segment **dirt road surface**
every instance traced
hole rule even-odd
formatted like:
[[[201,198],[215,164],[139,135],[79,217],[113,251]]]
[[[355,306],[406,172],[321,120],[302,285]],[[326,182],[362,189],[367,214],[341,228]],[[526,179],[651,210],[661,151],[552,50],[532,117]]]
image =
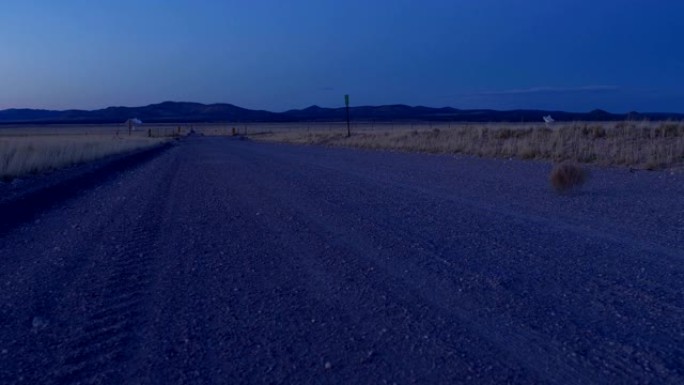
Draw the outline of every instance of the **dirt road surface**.
[[[150,158],[109,174],[99,182],[70,187],[73,193],[31,202],[32,212],[17,219],[1,212],[0,251],[0,384],[88,384],[365,383],[590,384],[684,384],[684,173],[594,170],[590,182],[579,192],[559,197],[548,188],[548,163],[292,146],[217,138],[189,138]]]

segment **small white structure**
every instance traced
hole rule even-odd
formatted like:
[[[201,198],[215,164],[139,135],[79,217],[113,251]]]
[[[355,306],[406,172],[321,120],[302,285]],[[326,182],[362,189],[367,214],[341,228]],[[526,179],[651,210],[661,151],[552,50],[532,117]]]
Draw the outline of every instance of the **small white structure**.
[[[549,115],[545,116],[544,115],[543,119],[546,125],[548,126],[552,124],[552,123],[556,121]]]
[[[142,124],[143,123],[140,119],[136,118],[130,118],[132,119],[128,119],[125,123],[128,127],[129,132],[129,136],[130,136],[133,129],[135,129],[135,127]]]

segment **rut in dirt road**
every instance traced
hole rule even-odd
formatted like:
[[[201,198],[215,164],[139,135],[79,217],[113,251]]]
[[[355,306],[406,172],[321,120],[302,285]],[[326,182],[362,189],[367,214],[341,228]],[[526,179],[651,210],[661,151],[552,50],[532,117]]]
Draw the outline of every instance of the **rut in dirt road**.
[[[684,225],[684,175],[667,173],[633,174],[619,170],[597,170],[581,193],[557,197],[546,184],[550,165],[541,163],[266,144],[222,138],[189,138],[160,153],[42,209],[28,221],[2,218],[7,226],[0,239],[0,383],[415,383],[680,383],[684,381],[684,285]]]
[[[112,383],[126,383],[125,378],[121,377],[120,366],[126,364],[126,347],[133,342],[145,305],[144,300],[150,284],[150,273],[155,251],[150,246],[156,237],[154,225],[147,229],[139,225],[130,228],[122,245],[113,245],[109,258],[106,273],[93,276],[87,284],[90,291],[99,294],[93,298],[82,333],[70,340],[64,341],[65,353],[55,369],[59,383],[75,383],[86,380],[91,381],[95,378]],[[140,216],[139,222],[147,221]]]

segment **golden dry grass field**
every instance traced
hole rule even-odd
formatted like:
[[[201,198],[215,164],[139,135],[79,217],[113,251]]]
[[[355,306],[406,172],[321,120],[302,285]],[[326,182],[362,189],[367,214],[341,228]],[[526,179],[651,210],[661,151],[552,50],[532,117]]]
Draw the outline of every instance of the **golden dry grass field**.
[[[681,166],[684,162],[684,122],[574,122],[570,123],[556,123],[552,125],[512,123],[506,124],[449,124],[441,123],[385,124],[371,123],[353,125],[351,137],[346,136],[346,125],[337,124],[300,124],[298,128],[262,127],[248,127],[247,131],[252,139],[300,144],[313,144],[434,153],[463,154],[491,157],[514,157],[524,159],[539,159],[557,161],[572,161],[602,165],[621,166],[649,169],[658,169]]]
[[[684,166],[684,122],[588,122],[556,123],[548,127],[542,123],[428,123],[355,122],[351,125],[352,135],[348,138],[346,123],[335,122],[186,124],[146,124],[128,133],[128,128],[121,124],[105,125],[0,126],[0,178],[7,180],[17,176],[37,173],[94,160],[110,155],[154,146],[172,137],[186,135],[192,131],[200,135],[217,136],[245,135],[255,140],[274,141],[296,144],[307,144],[418,152],[473,155],[487,157],[510,157],[547,160],[559,162],[568,160],[583,163],[651,169],[678,167]]]
[[[115,154],[138,150],[158,145],[168,140],[172,130],[158,130],[158,136],[148,137],[149,131],[137,130],[129,136],[126,128],[114,126],[37,126],[35,127],[8,127],[0,128],[0,179],[6,180],[29,174],[35,174],[73,165],[91,161]]]

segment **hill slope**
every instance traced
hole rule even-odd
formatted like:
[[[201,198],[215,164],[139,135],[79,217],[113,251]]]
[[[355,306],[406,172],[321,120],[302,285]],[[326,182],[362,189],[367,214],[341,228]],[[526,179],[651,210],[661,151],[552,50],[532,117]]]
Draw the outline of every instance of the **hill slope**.
[[[225,103],[208,105],[199,103],[166,101],[162,103],[139,107],[110,107],[98,110],[71,110],[59,111],[28,109],[9,109],[0,111],[0,124],[34,123],[118,123],[134,117],[150,123],[179,122],[277,122],[300,121],[342,121],[346,119],[345,108],[326,108],[315,106],[278,113],[261,110],[252,110]],[[449,107],[435,108],[420,106],[394,105],[351,107],[350,111],[352,119],[366,121],[395,121],[399,120],[493,122],[540,122],[543,115],[552,115],[556,120],[567,121],[608,121],[629,119],[674,119],[679,120],[684,119],[684,114],[672,113],[644,113],[614,114],[599,109],[587,113],[535,110],[517,110],[501,111],[485,109],[462,110]]]

